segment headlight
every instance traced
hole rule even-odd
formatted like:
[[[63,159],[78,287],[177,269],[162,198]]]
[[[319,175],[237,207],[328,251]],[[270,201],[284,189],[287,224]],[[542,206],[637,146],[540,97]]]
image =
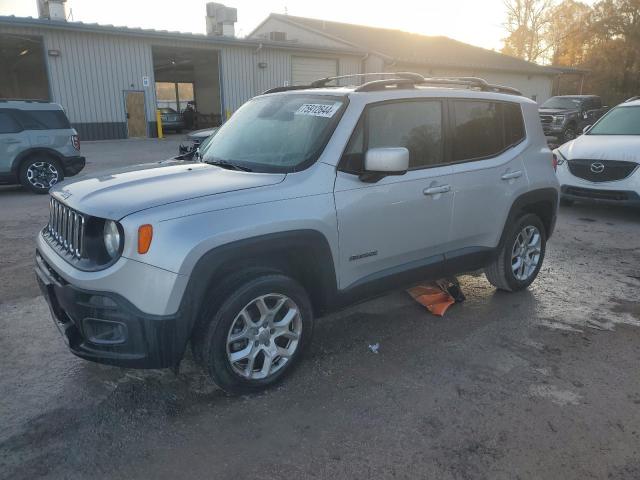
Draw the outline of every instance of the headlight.
[[[563,115],[558,115],[554,116],[554,122],[559,124],[563,122],[565,118],[565,116]]]
[[[113,259],[118,255],[120,251],[121,241],[121,237],[120,232],[118,226],[116,222],[111,220],[106,220],[104,226],[103,235],[104,245],[107,252],[109,256]]]

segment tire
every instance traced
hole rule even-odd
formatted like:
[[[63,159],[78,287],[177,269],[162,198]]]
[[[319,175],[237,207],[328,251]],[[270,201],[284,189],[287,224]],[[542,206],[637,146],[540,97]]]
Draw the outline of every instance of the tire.
[[[568,125],[563,132],[562,137],[562,143],[565,143],[569,141],[574,140],[577,136],[576,130],[575,126],[571,125]]]
[[[574,201],[569,199],[561,198],[560,201],[560,206],[566,207],[570,207],[574,205]]]
[[[52,186],[64,179],[64,171],[59,161],[51,156],[45,155],[35,155],[29,157],[21,164],[19,172],[19,181],[24,187],[37,194],[46,194]]]
[[[512,292],[527,288],[536,278],[542,265],[546,249],[546,233],[543,223],[537,215],[531,214],[525,214],[511,225],[497,257],[492,264],[485,268],[485,274],[489,282],[500,290]],[[520,246],[522,240],[526,240],[529,233],[534,233],[524,250]],[[530,263],[523,262],[523,258],[528,258]],[[516,250],[520,251],[521,255],[517,254]],[[519,268],[516,266],[525,264]],[[521,264],[517,263],[519,258]]]
[[[304,289],[294,280],[280,273],[267,273],[240,281],[223,299],[211,301],[204,309],[204,318],[194,340],[196,354],[214,382],[228,393],[236,395],[254,393],[275,385],[292,371],[312,337],[314,322],[310,300]]]

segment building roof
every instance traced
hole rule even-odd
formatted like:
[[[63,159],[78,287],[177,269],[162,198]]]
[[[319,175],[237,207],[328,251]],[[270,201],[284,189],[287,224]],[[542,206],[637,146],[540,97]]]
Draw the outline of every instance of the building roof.
[[[555,68],[542,66],[500,53],[471,45],[443,36],[427,36],[398,30],[337,22],[272,13],[261,25],[272,18],[295,25],[344,43],[354,48],[364,49],[397,62],[434,67],[448,67],[469,68],[533,74],[555,75],[559,72]]]
[[[192,41],[221,45],[233,46],[266,47],[322,52],[340,53],[358,55],[365,55],[365,50],[350,47],[346,45],[344,49],[338,48],[329,48],[321,46],[298,43],[293,44],[246,38],[241,38],[218,35],[212,36],[201,34],[162,30],[135,28],[123,26],[105,25],[94,23],[87,23],[76,21],[66,21],[43,19],[30,17],[0,16],[0,25],[16,26],[73,31],[80,32],[120,35],[151,38]]]

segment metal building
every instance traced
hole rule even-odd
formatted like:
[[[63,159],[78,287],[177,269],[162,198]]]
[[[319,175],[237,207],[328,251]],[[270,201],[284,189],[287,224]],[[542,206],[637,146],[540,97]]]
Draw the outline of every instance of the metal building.
[[[234,9],[229,9],[219,4],[207,4],[207,35],[140,29],[66,21],[64,15],[51,15],[47,18],[0,17],[0,98],[40,98],[60,103],[66,110],[70,120],[83,139],[92,140],[156,136],[156,109],[164,100],[159,96],[170,95],[169,104],[178,104],[181,110],[187,100],[195,103],[202,126],[219,124],[248,99],[270,88],[330,75],[357,73],[361,71],[364,52],[354,47],[310,45],[297,41],[279,41],[275,39],[238,39],[233,36]],[[65,0],[40,0],[44,4],[62,4]],[[183,85],[188,92],[186,100],[179,97]]]

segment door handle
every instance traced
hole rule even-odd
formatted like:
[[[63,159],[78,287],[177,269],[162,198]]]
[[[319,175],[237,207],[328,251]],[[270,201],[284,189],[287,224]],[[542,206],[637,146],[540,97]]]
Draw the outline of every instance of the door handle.
[[[424,195],[435,195],[443,193],[449,192],[451,189],[450,185],[442,185],[438,186],[427,188],[423,190]]]
[[[519,171],[510,172],[503,174],[501,177],[502,180],[507,180],[514,179],[518,178],[522,176],[522,172],[521,170],[517,170]]]

